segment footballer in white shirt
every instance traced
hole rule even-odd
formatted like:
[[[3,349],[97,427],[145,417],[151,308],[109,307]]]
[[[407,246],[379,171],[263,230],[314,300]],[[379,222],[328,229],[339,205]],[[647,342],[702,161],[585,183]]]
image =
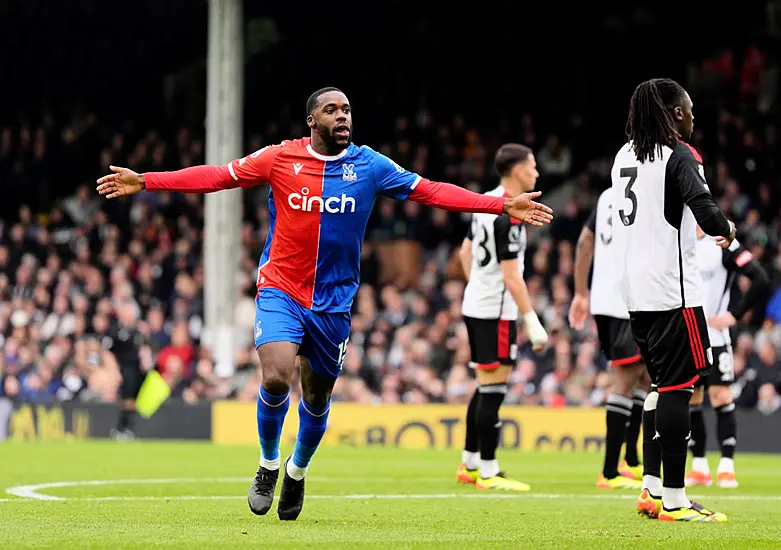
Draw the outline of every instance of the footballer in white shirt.
[[[596,484],[599,489],[639,489],[643,471],[637,450],[644,405],[648,388],[647,372],[633,335],[628,310],[618,289],[619,283],[616,275],[613,240],[613,187],[602,192],[579,237],[576,250],[574,277],[575,291],[568,318],[572,328],[582,330],[590,312],[595,320],[600,346],[610,365],[611,384],[605,407],[606,417],[605,453],[603,467]],[[625,459],[619,464],[621,449],[625,446]],[[589,271],[593,267],[590,290],[589,288]]]
[[[695,382],[712,371],[713,359],[703,307],[704,295],[702,278],[698,267],[696,226],[715,238],[713,246],[728,247],[735,238],[735,227],[718,208],[707,186],[700,154],[686,143],[693,131],[693,104],[687,92],[674,80],[659,77],[639,84],[631,97],[627,127],[628,141],[616,154],[611,174],[615,203],[613,210],[614,259],[621,293],[630,315],[632,331],[651,378],[652,388],[643,408],[643,489],[635,507],[642,515],[666,521],[725,522],[727,517],[688,500],[685,487],[687,447],[690,434],[689,402]],[[664,464],[664,481],[660,474]]]
[[[517,318],[522,317],[534,350],[541,351],[547,345],[548,336],[533,308],[523,276],[526,228],[505,215],[475,214],[468,234],[461,246],[460,259],[468,282],[464,294],[462,310],[471,348],[471,365],[476,371],[478,387],[469,403],[466,419],[466,438],[461,464],[457,472],[457,480],[475,484],[478,489],[492,489],[516,491],[529,491],[529,485],[507,477],[500,471],[496,455],[501,425],[498,413],[507,391],[510,374],[516,359]],[[493,162],[500,177],[500,185],[487,195],[513,197],[533,190],[539,175],[532,150],[523,145],[510,143],[500,146]]]
[[[735,472],[734,457],[737,444],[737,425],[731,386],[734,381],[734,371],[730,329],[750,310],[767,299],[770,289],[770,279],[761,264],[735,239],[728,248],[715,247],[712,239],[697,226],[697,257],[705,291],[704,310],[708,325],[708,334],[713,347],[714,371],[709,377],[699,379],[695,384],[695,391],[690,402],[691,436],[689,446],[693,455],[692,468],[684,479],[687,486],[703,485],[710,486],[713,481],[706,455],[706,440],[707,436],[702,407],[706,387],[711,405],[716,414],[716,432],[721,452],[717,473],[717,485],[722,488],[738,488]],[[732,290],[737,275],[747,276],[751,283],[747,291],[731,304]]]

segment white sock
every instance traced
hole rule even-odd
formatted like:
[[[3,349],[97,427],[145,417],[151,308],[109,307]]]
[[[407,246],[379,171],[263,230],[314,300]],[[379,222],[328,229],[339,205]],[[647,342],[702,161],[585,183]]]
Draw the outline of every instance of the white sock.
[[[706,457],[694,457],[692,462],[692,466],[693,470],[705,474],[710,474],[709,465]]]
[[[648,475],[644,475],[642,479],[642,489],[648,489],[651,494],[655,497],[659,497],[662,492],[662,482],[660,478],[655,476]]]
[[[721,457],[718,467],[718,473],[734,473],[734,460],[731,458]]]
[[[480,460],[480,476],[485,479],[496,476],[499,472],[499,467],[498,462],[495,458],[494,460]]]
[[[664,487],[662,493],[663,507],[668,510],[679,508],[687,508],[691,506],[691,503],[687,497],[685,488],[672,488]]]
[[[260,462],[260,466],[269,470],[278,470],[280,466],[280,458],[273,460],[266,460],[261,455]]]
[[[308,467],[302,468],[296,467],[292,459],[287,461],[286,466],[286,471],[289,476],[294,480],[299,481],[303,479],[307,473]]]
[[[462,461],[468,470],[475,470],[479,468],[480,462],[480,456],[479,452],[473,452],[464,450],[462,453]]]

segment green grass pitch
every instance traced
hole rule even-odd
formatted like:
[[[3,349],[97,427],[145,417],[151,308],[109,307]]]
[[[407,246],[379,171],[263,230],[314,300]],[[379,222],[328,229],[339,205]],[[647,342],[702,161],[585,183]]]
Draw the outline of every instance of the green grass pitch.
[[[781,461],[777,456],[737,455],[739,490],[697,489],[689,493],[729,516],[729,524],[669,524],[642,519],[634,514],[634,492],[604,492],[593,487],[602,460],[599,454],[500,452],[501,465],[512,475],[533,485],[531,494],[486,494],[456,483],[453,476],[459,461],[459,452],[378,448],[325,447],[318,451],[309,472],[305,509],[297,522],[279,522],[275,505],[267,517],[253,517],[246,504],[246,490],[257,463],[257,448],[226,447],[205,443],[138,443],[90,442],[0,443],[0,548],[189,548],[567,548],[655,548],[754,549],[781,548]]]

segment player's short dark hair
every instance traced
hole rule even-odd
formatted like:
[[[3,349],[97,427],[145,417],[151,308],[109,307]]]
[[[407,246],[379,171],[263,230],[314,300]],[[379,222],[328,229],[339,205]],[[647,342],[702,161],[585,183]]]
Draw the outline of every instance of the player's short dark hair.
[[[310,95],[306,103],[306,107],[307,115],[310,115],[317,107],[320,96],[328,92],[334,91],[338,92],[343,93],[341,90],[335,87],[325,87],[316,91]]]
[[[504,177],[510,174],[511,170],[519,163],[528,160],[533,151],[527,146],[515,143],[508,143],[501,146],[497,151],[494,158],[494,166],[500,177]]]
[[[661,158],[663,146],[672,146],[680,137],[673,111],[674,107],[681,106],[686,93],[683,87],[675,81],[667,78],[659,78],[646,81],[637,86],[631,98],[626,129],[626,134],[631,143],[638,161],[643,162],[647,159],[654,162],[656,151]]]

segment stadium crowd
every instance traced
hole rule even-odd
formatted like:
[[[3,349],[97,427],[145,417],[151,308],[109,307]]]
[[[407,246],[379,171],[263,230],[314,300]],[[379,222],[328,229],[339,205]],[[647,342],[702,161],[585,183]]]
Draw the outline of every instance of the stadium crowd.
[[[143,370],[157,369],[174,389],[173,396],[189,402],[222,398],[254,401],[261,380],[252,341],[256,265],[268,231],[267,189],[260,187],[245,193],[245,215],[242,227],[243,256],[237,269],[241,290],[234,321],[241,340],[232,373],[217,370],[209,349],[199,345],[203,331],[202,196],[143,193],[130,200],[103,202],[90,183],[112,163],[142,171],[174,169],[204,163],[204,145],[199,129],[113,131],[96,114],[84,113],[59,126],[51,120],[0,128],[0,316],[0,396],[27,401],[74,400],[116,402],[121,375],[115,358],[106,351],[106,339],[114,336],[117,317],[144,335],[138,361]],[[470,124],[465,116],[447,116],[425,109],[399,116],[378,149],[412,171],[484,192],[496,184],[490,159],[502,139],[523,142],[535,149],[544,189],[556,189],[569,182],[574,191],[548,231],[530,229],[525,275],[535,307],[551,338],[546,352],[532,354],[524,329],[518,331],[519,357],[506,403],[599,407],[605,400],[609,378],[592,323],[580,332],[572,332],[565,321],[572,294],[574,243],[598,193],[609,185],[610,157],[581,158],[589,140],[573,117],[571,126],[544,132],[531,114],[522,116],[518,128],[499,130]],[[468,368],[469,348],[459,309],[465,281],[453,252],[466,234],[468,218],[385,198],[377,204],[362,255],[362,284],[354,305],[351,337],[343,374],[333,392],[336,400],[375,403],[468,402],[474,379]],[[770,273],[775,288],[781,286],[781,159],[779,104],[767,100],[767,62],[763,51],[751,45],[745,52],[726,52],[698,67],[697,128],[693,141],[705,159],[710,187],[729,216],[739,224],[739,237]],[[757,308],[742,319],[734,338],[736,379],[733,389],[739,405],[770,413],[781,407],[781,293],[776,292],[766,307]],[[249,138],[248,151],[304,132],[300,121],[281,120]]]

